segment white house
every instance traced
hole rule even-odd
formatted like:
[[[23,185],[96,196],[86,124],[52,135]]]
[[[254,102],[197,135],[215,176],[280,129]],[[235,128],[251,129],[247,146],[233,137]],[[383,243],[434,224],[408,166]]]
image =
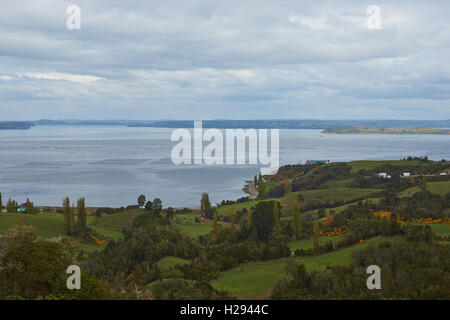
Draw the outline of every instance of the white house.
[[[439,176],[447,176],[447,173],[443,172],[439,174],[441,175]]]
[[[409,172],[405,172],[404,174],[403,172],[403,177],[410,177],[410,173]]]
[[[388,179],[388,174],[386,173],[378,173],[378,176],[386,179],[387,177]]]

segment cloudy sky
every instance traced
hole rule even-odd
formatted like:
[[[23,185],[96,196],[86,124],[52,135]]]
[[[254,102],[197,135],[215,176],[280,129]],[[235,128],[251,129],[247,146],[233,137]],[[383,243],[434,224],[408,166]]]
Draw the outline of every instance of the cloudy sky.
[[[0,120],[71,119],[257,119],[275,118],[300,119],[304,118],[327,119],[450,119],[450,1],[374,1],[228,0],[163,1],[109,0],[24,0],[18,1],[0,0]],[[81,29],[67,29],[67,6],[75,4],[81,9]],[[374,4],[381,9],[381,29],[368,29],[366,8]]]

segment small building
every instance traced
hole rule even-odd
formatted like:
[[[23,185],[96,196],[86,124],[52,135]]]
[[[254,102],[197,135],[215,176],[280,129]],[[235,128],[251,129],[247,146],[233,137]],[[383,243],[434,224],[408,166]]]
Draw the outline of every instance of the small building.
[[[20,206],[17,210],[17,212],[21,213],[25,213],[27,209],[27,207],[25,206]]]
[[[327,163],[327,160],[307,160],[305,163],[305,165],[310,165],[325,164]],[[328,161],[329,163],[329,160]]]
[[[24,203],[20,204],[17,210],[17,212],[21,213],[25,213],[29,205],[29,203]]]
[[[388,176],[388,174],[383,172],[384,173],[378,173],[378,175],[379,177],[384,178],[386,179]]]
[[[442,172],[441,174],[440,172],[440,176],[447,176],[447,173],[446,172]]]
[[[404,172],[402,176],[405,177],[410,177],[410,173],[409,172],[405,172],[405,174]]]

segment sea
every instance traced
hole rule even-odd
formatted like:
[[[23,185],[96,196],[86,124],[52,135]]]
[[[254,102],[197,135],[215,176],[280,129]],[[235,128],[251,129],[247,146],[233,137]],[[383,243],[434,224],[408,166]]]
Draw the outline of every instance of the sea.
[[[202,192],[208,192],[213,203],[218,203],[224,200],[234,200],[245,195],[242,188],[260,169],[258,165],[175,165],[171,158],[171,151],[178,142],[170,141],[174,129],[158,128],[137,128],[122,126],[45,126],[41,125],[27,130],[0,130],[0,188],[4,204],[8,198],[16,199],[20,204],[28,198],[38,206],[61,206],[63,197],[69,197],[74,201],[80,197],[85,197],[87,206],[98,206],[119,207],[135,204],[140,193],[151,200],[157,197],[163,201],[164,207],[199,207]],[[279,134],[279,165],[303,163],[307,160],[349,161],[358,160],[392,160],[405,158],[409,156],[426,156],[432,160],[450,159],[450,135],[392,135],[374,134],[366,135],[344,134],[324,134],[319,130],[281,130]]]

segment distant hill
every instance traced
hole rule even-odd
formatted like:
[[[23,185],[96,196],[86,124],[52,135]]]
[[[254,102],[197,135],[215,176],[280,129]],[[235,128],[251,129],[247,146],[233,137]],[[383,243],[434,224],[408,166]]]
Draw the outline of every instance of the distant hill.
[[[283,129],[332,129],[355,128],[366,128],[370,127],[377,128],[410,128],[414,127],[439,128],[450,128],[450,120],[207,120],[202,123],[203,128],[256,128],[254,129],[263,128],[272,129],[276,128]],[[128,126],[133,127],[149,127],[172,128],[193,128],[194,121],[183,120],[171,121],[166,121],[138,122],[129,123]]]
[[[31,123],[27,122],[0,122],[0,130],[26,130],[32,127],[33,126]]]
[[[227,128],[232,129],[241,128],[246,129],[250,128],[259,129],[263,128],[270,129],[330,129],[334,130],[343,129],[353,129],[358,130],[366,128],[376,128],[380,129],[389,128],[450,128],[450,120],[312,120],[308,119],[286,120],[276,120],[204,120],[202,124],[203,128],[216,128],[223,129]],[[193,128],[194,124],[194,120],[78,120],[74,119],[66,120],[53,120],[44,119],[35,121],[20,121],[0,122],[0,129],[27,129],[35,125],[78,125],[101,126],[117,126],[140,127],[171,128]]]
[[[346,128],[342,129],[327,129],[322,131],[322,133],[347,134],[429,134],[448,135],[450,134],[450,130],[441,129],[435,128],[389,128],[385,129],[381,128],[351,128],[347,129]]]

